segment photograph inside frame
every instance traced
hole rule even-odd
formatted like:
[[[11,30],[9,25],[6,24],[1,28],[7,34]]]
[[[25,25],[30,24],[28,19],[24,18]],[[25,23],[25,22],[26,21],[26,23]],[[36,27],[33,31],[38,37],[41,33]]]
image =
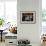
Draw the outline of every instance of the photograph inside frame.
[[[22,13],[22,21],[33,21],[33,13]]]

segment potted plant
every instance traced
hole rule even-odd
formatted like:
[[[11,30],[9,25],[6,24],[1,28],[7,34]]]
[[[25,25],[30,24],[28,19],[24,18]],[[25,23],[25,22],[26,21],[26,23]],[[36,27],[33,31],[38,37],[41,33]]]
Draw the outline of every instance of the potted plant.
[[[0,27],[2,27],[3,26],[5,21],[4,20],[3,18],[0,18]]]

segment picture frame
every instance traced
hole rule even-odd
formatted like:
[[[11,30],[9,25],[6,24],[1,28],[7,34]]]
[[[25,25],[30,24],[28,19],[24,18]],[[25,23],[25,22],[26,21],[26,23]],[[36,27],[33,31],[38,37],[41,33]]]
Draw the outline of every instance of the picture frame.
[[[36,11],[20,11],[20,23],[23,24],[35,24],[36,22]]]

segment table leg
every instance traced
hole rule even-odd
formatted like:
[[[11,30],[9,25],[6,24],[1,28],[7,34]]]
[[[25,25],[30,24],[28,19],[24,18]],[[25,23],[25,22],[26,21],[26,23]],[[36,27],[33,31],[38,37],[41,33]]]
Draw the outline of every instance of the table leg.
[[[1,33],[1,43],[2,41],[2,31]]]

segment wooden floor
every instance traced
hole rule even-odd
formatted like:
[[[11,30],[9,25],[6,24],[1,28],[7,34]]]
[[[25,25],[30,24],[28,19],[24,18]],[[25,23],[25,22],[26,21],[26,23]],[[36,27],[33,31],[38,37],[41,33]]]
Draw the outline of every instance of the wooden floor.
[[[0,46],[5,46],[5,42],[3,41],[2,43],[0,40]]]
[[[41,46],[46,46],[46,42],[42,42]]]
[[[3,41],[1,42],[0,40],[0,46],[5,46],[5,41]],[[46,46],[46,43],[43,43],[39,46]]]

